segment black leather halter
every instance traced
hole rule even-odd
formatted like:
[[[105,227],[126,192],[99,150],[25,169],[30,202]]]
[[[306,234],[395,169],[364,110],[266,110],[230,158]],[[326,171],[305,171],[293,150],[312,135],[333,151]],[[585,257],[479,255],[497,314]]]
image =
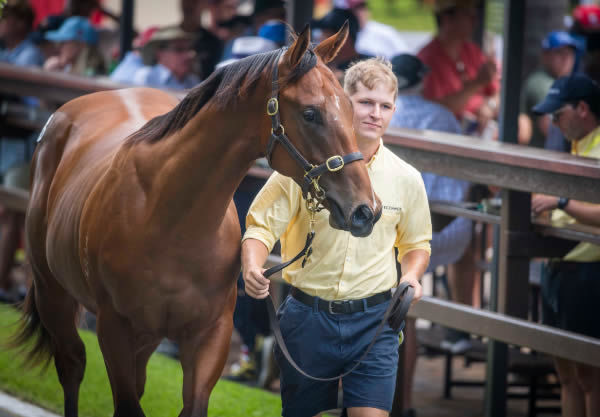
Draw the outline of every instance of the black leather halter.
[[[271,135],[267,146],[266,155],[267,160],[270,166],[272,166],[272,154],[276,144],[279,142],[295,161],[297,161],[305,172],[301,186],[302,190],[304,196],[310,191],[310,186],[313,185],[313,189],[314,197],[320,201],[324,199],[324,192],[320,187],[318,183],[320,176],[326,172],[335,172],[341,170],[345,165],[355,161],[364,159],[361,152],[354,152],[343,156],[337,155],[330,157],[323,163],[316,166],[308,162],[291,142],[285,133],[285,130],[280,121],[279,104],[278,61],[281,55],[285,49],[282,49],[279,53],[274,66],[272,78],[272,93],[270,98],[267,103],[267,114],[270,116],[272,124]]]

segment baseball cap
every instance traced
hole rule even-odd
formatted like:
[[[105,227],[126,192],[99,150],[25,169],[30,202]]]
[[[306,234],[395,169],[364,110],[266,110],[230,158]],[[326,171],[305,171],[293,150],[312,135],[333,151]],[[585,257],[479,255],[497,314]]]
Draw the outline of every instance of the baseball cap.
[[[575,8],[573,12],[573,17],[576,23],[584,30],[596,30],[600,29],[600,6],[593,4],[587,4],[585,5],[580,5]]]
[[[259,28],[258,32],[258,36],[269,40],[281,45],[285,44],[286,26],[284,23],[276,20],[269,20]]]
[[[473,8],[477,6],[478,0],[435,0],[434,11],[436,13],[441,13],[451,9],[460,8]]]
[[[600,98],[600,87],[597,83],[587,76],[583,74],[575,74],[570,76],[557,79],[552,85],[544,100],[532,108],[533,112],[537,114],[547,114],[552,113],[559,109],[566,104],[576,101],[582,100],[588,102],[597,102]]]
[[[401,54],[393,57],[391,60],[392,69],[398,80],[398,90],[401,91],[419,84],[423,79],[429,69],[418,57],[410,54]]]
[[[570,46],[578,50],[584,51],[585,47],[585,40],[569,33],[565,31],[552,31],[543,39],[541,45],[543,50],[550,50],[561,47],[566,46]]]
[[[86,18],[79,16],[73,16],[65,20],[58,30],[45,32],[45,39],[56,42],[75,41],[83,42],[89,44],[96,44],[98,40],[98,34]]]
[[[349,9],[333,8],[332,10],[320,19],[313,22],[313,27],[320,29],[327,29],[336,32],[340,30],[347,20],[349,24],[349,37],[354,40],[356,40],[359,29],[359,25],[357,17]]]

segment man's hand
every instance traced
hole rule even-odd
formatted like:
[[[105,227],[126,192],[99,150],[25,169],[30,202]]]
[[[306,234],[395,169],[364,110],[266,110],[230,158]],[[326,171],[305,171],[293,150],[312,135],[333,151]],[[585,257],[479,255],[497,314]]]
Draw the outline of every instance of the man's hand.
[[[413,305],[418,302],[421,298],[423,294],[422,286],[421,285],[417,277],[411,274],[405,274],[400,280],[400,282],[406,282],[411,286],[414,288],[414,296],[411,305]]]
[[[242,275],[245,285],[245,292],[252,297],[256,299],[265,299],[269,294],[269,280],[263,274],[265,270],[261,265],[264,265],[269,253],[265,244],[258,240],[250,238],[242,242]]]
[[[488,60],[480,66],[477,74],[475,79],[480,85],[484,86],[489,84],[494,81],[497,76],[497,66],[493,60]]]
[[[558,197],[540,194],[538,194],[533,196],[531,206],[533,214],[537,216],[548,210],[552,210],[557,208],[558,201]]]
[[[252,267],[243,271],[243,278],[245,285],[245,293],[256,299],[262,299],[266,298],[269,294],[269,289],[270,279],[265,278],[263,274],[265,270],[264,268],[256,267]]]

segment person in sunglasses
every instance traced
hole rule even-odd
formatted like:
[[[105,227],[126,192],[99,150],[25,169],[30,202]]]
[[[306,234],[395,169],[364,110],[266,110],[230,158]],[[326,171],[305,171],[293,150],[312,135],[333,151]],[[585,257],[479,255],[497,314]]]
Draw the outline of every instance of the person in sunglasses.
[[[542,275],[542,317],[545,324],[600,339],[600,303],[600,246],[585,242],[580,242],[562,258],[550,260]],[[593,158],[600,159],[600,86],[586,75],[577,74],[567,77],[560,78],[553,83],[545,99],[533,108],[534,113],[551,115],[552,122],[556,125],[571,144],[573,154]],[[600,368],[595,367],[556,357],[555,364],[562,387],[561,398],[563,416],[579,416],[590,417],[600,415]],[[552,223],[562,224],[575,222],[600,227],[600,204],[593,204],[550,195],[535,195],[532,200],[532,211],[535,216],[552,210]]]
[[[193,48],[194,35],[177,27],[173,26],[158,29],[152,35],[150,39],[142,49],[142,56],[145,66],[137,70],[134,74],[132,80],[134,84],[160,88],[161,87],[175,89],[188,89],[194,87],[201,81],[195,72],[196,53]]]

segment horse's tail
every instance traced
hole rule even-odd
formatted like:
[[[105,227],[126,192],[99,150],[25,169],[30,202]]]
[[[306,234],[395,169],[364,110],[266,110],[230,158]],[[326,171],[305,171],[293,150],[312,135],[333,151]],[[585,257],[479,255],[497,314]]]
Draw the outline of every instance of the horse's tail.
[[[25,355],[24,366],[31,368],[38,365],[42,365],[43,369],[47,368],[56,351],[54,342],[50,334],[43,324],[35,300],[35,281],[32,279],[30,288],[22,305],[22,314],[18,324],[17,332],[13,335],[9,342],[9,347],[18,349]]]

